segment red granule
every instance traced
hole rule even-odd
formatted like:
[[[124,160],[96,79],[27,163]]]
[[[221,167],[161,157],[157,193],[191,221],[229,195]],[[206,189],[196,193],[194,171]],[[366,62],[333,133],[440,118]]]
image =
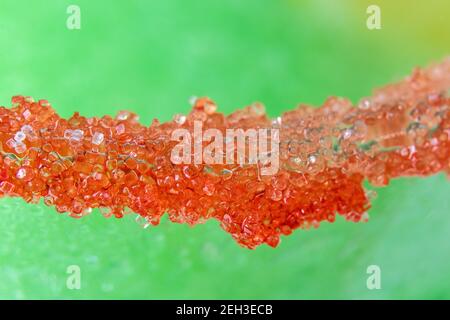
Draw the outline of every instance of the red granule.
[[[72,217],[79,218],[89,213],[92,208],[100,208],[106,216],[122,217],[128,207],[148,224],[157,225],[166,211],[173,222],[195,224],[214,218],[220,221],[223,228],[242,246],[253,248],[263,243],[276,247],[281,234],[289,235],[296,228],[317,227],[323,221],[334,222],[337,213],[350,221],[366,220],[370,202],[362,184],[365,179],[378,186],[387,185],[391,178],[412,175],[426,176],[442,171],[450,174],[450,99],[447,94],[450,87],[450,59],[426,69],[416,69],[412,75],[401,82],[376,91],[372,98],[363,99],[356,107],[347,99],[332,97],[318,109],[302,105],[272,121],[265,114],[262,105],[254,104],[227,116],[217,112],[214,102],[207,98],[197,99],[190,114],[186,116],[178,115],[170,122],[161,124],[156,120],[148,127],[139,124],[137,116],[124,110],[115,117],[87,118],[76,113],[68,120],[60,118],[45,99],[35,102],[30,97],[14,96],[11,109],[0,107],[0,196],[22,197],[26,202],[37,203],[42,197],[46,205],[55,206],[58,212],[69,212]],[[170,139],[174,129],[186,128],[195,138],[194,123],[200,120],[204,130],[214,128],[223,133],[228,129],[279,129],[279,171],[272,175],[261,175],[264,163],[250,164],[173,164],[170,153],[178,142]],[[203,140],[202,147],[211,143]]]

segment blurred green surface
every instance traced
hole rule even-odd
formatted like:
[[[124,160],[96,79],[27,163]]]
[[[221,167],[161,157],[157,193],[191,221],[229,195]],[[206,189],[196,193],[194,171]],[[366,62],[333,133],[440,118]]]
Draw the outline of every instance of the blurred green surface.
[[[138,113],[146,125],[154,118],[169,120],[174,113],[189,112],[189,96],[209,95],[226,113],[255,101],[263,101],[272,117],[300,102],[319,104],[329,95],[349,96],[354,101],[369,94],[374,87],[399,79],[417,65],[424,65],[450,54],[450,3],[446,1],[375,1],[382,9],[382,30],[370,31],[366,28],[366,7],[374,1],[325,1],[252,0],[210,1],[206,0],[174,1],[27,1],[2,0],[0,4],[0,105],[9,105],[11,95],[22,94],[48,99],[63,117],[77,111],[88,116],[113,114],[124,108]],[[131,215],[121,220],[103,218],[97,211],[82,220],[75,220],[42,205],[29,205],[18,199],[0,199],[0,298],[138,298],[352,298],[450,298],[450,183],[442,174],[434,177],[399,179],[381,190],[370,211],[370,221],[365,224],[348,223],[340,219],[335,224],[324,224],[317,230],[297,231],[274,249],[264,246],[252,251],[240,247],[213,221],[192,228],[164,221],[158,227],[142,230]],[[366,289],[366,267],[372,264],[380,265],[382,272],[382,290]],[[81,266],[81,290],[66,289],[66,268],[70,265]],[[71,3],[81,7],[81,30],[68,30],[66,8]]]

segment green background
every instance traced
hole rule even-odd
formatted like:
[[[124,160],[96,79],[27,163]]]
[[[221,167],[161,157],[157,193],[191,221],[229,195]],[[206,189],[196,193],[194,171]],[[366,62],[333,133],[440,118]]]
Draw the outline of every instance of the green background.
[[[0,5],[0,105],[10,105],[10,96],[20,94],[48,99],[60,114],[65,117],[76,111],[88,116],[114,114],[123,108],[137,112],[145,125],[155,118],[169,120],[173,114],[189,112],[188,97],[208,95],[227,113],[256,101],[264,102],[270,115],[274,116],[302,102],[320,105],[328,95],[348,96],[354,101],[369,94],[373,88],[401,78],[415,66],[439,60],[450,53],[450,3],[446,1],[326,1],[250,0],[212,1],[208,0],[148,1],[29,1],[1,0]],[[450,298],[450,184],[444,174],[432,177],[400,179],[379,190],[367,223],[356,224],[339,220],[332,224],[323,224],[318,230],[298,231],[283,240],[277,249],[261,246],[255,250],[242,249],[213,220],[193,228],[163,220],[160,226],[143,230],[130,215],[121,220],[103,218],[98,211],[80,220],[70,218],[42,205],[27,205],[20,199],[0,199],[0,298],[101,298],[276,298]],[[366,28],[366,7],[374,3],[381,7],[382,30],[370,31]],[[380,265],[382,289],[370,291],[366,286],[366,268],[373,264]],[[79,264],[81,271],[81,290],[66,289],[66,267]],[[81,7],[81,30],[66,29],[67,7],[71,3]]]

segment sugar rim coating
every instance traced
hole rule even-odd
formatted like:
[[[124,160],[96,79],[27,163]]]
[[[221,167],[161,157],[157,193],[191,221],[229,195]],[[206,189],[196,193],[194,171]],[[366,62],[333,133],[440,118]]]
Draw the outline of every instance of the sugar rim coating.
[[[356,106],[345,98],[331,97],[319,109],[303,105],[274,119],[267,118],[262,104],[256,103],[226,116],[218,112],[216,104],[209,98],[194,99],[192,111],[187,115],[175,115],[173,121],[161,124],[156,120],[148,127],[141,125],[136,114],[123,110],[114,118],[110,116],[87,118],[76,113],[69,119],[62,119],[46,100],[34,101],[31,97],[13,96],[11,108],[0,107],[0,196],[20,197],[31,203],[38,203],[42,198],[45,204],[78,219],[88,214],[99,207],[104,215],[120,218],[128,212],[135,212],[144,227],[158,224],[162,215],[167,213],[171,221],[193,225],[212,219],[220,221],[221,227],[242,246],[253,248],[263,243],[276,247],[282,234],[287,235],[297,228],[318,227],[322,221],[333,222],[338,214],[353,222],[367,221],[372,192],[363,189],[365,179],[375,186],[386,186],[392,178],[411,175],[426,176],[442,171],[450,175],[450,100],[448,93],[450,86],[450,57],[424,69],[417,68],[404,80],[375,91],[372,97],[362,99]],[[194,123],[199,121],[205,130],[214,128],[224,133],[228,129],[266,129],[279,132],[279,170],[273,175],[260,175],[265,163],[205,164],[174,164],[170,154],[177,142],[172,139],[173,131],[182,128],[195,135]],[[204,148],[210,142],[203,141]]]

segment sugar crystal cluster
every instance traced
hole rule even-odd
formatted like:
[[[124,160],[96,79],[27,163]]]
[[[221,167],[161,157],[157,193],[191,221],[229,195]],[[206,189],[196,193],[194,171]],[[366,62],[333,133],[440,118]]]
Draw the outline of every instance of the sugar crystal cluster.
[[[187,115],[175,115],[172,122],[160,123],[156,120],[148,127],[141,125],[136,114],[122,110],[116,117],[87,118],[76,113],[68,120],[61,118],[46,100],[34,101],[31,97],[13,96],[11,108],[0,107],[0,196],[20,197],[31,203],[38,203],[42,198],[46,205],[55,207],[58,212],[68,212],[73,218],[80,218],[98,207],[104,215],[120,218],[127,212],[134,211],[145,226],[158,224],[163,214],[167,213],[171,221],[192,225],[216,218],[223,228],[242,246],[253,248],[264,243],[276,247],[281,235],[287,235],[297,228],[317,227],[324,221],[334,222],[337,214],[352,222],[367,221],[371,195],[362,185],[366,179],[375,186],[386,186],[391,178],[415,175],[424,176],[442,172],[450,175],[450,58],[424,69],[417,69],[401,82],[377,90],[372,97],[362,99],[356,106],[344,98],[330,97],[319,109],[303,105],[275,119],[268,119],[262,105],[257,103],[226,116],[218,112],[215,103],[207,98],[194,99],[192,111]],[[273,175],[260,175],[261,164],[173,164],[170,153],[177,142],[170,139],[174,130],[184,128],[193,133],[194,121],[201,121],[205,129],[213,128],[223,132],[230,128],[266,128],[279,130],[279,170]]]

